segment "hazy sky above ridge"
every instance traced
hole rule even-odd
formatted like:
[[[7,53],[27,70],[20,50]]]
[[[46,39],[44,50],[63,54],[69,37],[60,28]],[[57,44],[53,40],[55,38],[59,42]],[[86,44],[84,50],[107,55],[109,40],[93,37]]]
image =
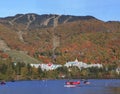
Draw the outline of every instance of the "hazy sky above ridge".
[[[0,4],[0,17],[14,16],[14,15],[18,14],[35,13],[40,15],[43,14],[56,14],[63,15],[61,14],[68,15],[72,15],[83,16],[90,15],[95,17],[101,20],[107,21],[112,20],[116,21],[120,21],[120,0],[2,0]]]

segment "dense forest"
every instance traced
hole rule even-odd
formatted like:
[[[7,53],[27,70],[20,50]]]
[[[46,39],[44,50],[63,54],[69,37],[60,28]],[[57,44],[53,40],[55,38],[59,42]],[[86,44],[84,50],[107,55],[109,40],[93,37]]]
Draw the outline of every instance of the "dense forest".
[[[37,68],[33,67],[30,66],[30,64],[26,64],[22,62],[19,62],[15,63],[11,61],[11,58],[7,58],[9,59],[1,59],[0,66],[0,80],[12,81],[19,80],[33,80],[38,79],[36,80],[49,79],[96,79],[94,78],[101,79],[105,79],[116,78],[116,79],[120,78],[120,74],[116,72],[116,70],[117,66],[115,64],[113,65],[104,66],[100,68],[94,67],[80,69],[77,68],[79,67],[70,67],[68,68],[64,66],[62,67],[60,67],[54,70],[46,71],[47,70],[42,71],[41,67]],[[69,71],[70,70],[72,71]]]
[[[104,77],[106,78],[111,77],[109,78],[119,77],[119,75],[115,73],[111,70],[114,70],[120,66],[120,22],[115,21],[111,21],[105,22],[95,18],[91,16],[79,16],[61,15],[63,16],[57,15],[43,15],[29,14],[21,15],[23,14],[19,14],[17,15],[12,17],[0,18],[0,76],[1,74],[0,79],[7,79],[5,80],[14,79],[39,79],[48,78],[52,79],[52,78],[56,79],[59,78],[59,74],[65,74],[67,79],[67,75],[70,74],[71,77],[76,78],[87,77],[96,78],[100,78]],[[63,69],[59,69],[52,71],[44,71],[44,72],[39,68],[40,69],[31,68],[29,64],[32,63],[47,63],[51,62],[57,64],[64,64],[68,61],[72,61],[76,59],[74,58],[78,58],[79,61],[82,61],[89,64],[93,64],[97,63],[104,64],[102,65],[106,68],[100,69],[93,69],[95,68],[79,70],[75,67],[76,71],[73,73],[68,73],[67,69],[63,67]],[[106,66],[111,71],[107,71]],[[18,64],[15,67],[14,63]],[[93,72],[94,70],[94,74],[93,76]],[[65,70],[63,71],[60,70]]]

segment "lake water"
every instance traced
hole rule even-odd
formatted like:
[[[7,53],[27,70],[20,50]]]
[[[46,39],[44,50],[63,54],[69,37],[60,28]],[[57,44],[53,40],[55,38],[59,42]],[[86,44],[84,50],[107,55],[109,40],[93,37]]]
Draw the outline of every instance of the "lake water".
[[[87,85],[83,84],[83,81],[81,81],[80,87],[76,87],[72,88],[64,87],[64,83],[68,80],[48,80],[26,81],[7,82],[6,85],[1,85],[0,88],[0,94],[120,94],[120,80],[112,80],[114,79],[108,80],[102,80],[90,79],[92,80],[87,80],[92,84]]]

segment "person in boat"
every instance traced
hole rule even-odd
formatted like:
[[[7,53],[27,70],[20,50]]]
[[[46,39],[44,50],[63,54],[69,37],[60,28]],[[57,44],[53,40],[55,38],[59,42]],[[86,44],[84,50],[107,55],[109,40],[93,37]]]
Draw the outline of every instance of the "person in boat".
[[[3,85],[7,84],[4,82],[6,81],[2,81],[0,84]]]
[[[86,84],[90,84],[90,82],[86,80],[82,83]]]

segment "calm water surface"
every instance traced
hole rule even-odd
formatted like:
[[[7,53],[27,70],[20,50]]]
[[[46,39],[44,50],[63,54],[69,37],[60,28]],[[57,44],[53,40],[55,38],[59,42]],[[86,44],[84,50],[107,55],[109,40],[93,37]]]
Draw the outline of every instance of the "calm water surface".
[[[97,80],[93,79],[91,80],[87,80],[91,82],[91,84],[87,85],[83,84],[83,81],[81,81],[80,87],[79,87],[70,88],[64,87],[64,83],[68,80],[46,80],[40,81],[42,80],[38,81],[21,81],[11,82],[7,82],[6,85],[1,85],[0,88],[0,94],[120,94],[120,80],[112,80],[114,79],[108,80]]]

